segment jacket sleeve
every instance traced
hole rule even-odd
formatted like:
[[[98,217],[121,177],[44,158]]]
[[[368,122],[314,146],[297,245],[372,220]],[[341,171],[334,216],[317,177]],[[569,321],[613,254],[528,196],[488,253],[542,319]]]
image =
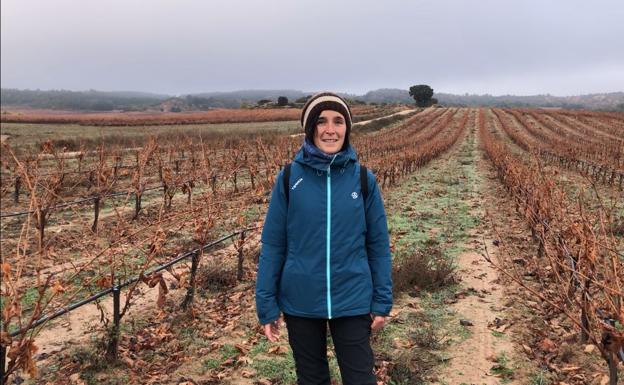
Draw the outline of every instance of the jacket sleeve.
[[[392,284],[392,266],[386,215],[380,190],[373,174],[369,169],[368,172],[368,186],[369,192],[366,203],[366,221],[367,229],[366,244],[368,259],[373,281],[373,296],[371,308],[372,313],[378,315],[388,315],[393,305]]]
[[[276,179],[265,220],[261,238],[262,243],[256,282],[256,308],[258,317],[261,324],[267,324],[279,318],[280,312],[277,301],[278,288],[282,270],[286,256],[286,231],[287,209],[282,179],[284,171],[281,171]]]

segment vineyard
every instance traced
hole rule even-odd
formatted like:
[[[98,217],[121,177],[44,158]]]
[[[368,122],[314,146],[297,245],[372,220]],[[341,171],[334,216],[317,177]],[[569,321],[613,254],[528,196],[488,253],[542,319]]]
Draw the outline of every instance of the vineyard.
[[[254,123],[298,120],[299,109],[217,111],[159,116],[42,115],[2,117],[2,123],[73,124],[88,126],[135,126],[237,123],[253,129],[216,133],[197,129],[161,135],[148,131],[109,140],[74,141],[52,137],[37,142],[14,139],[2,145],[0,211],[2,268],[1,303],[2,310],[1,351],[3,381],[37,383],[218,383],[251,384],[295,383],[287,343],[269,347],[255,318],[253,292],[262,223],[276,175],[301,147],[302,137],[290,127],[280,130],[262,129]],[[509,330],[517,356],[555,383],[583,384],[607,378],[612,385],[622,376],[624,355],[624,114],[580,111],[512,109],[427,108],[379,122],[374,130],[355,125],[351,141],[361,162],[373,171],[383,192],[390,223],[396,306],[384,332],[374,338],[377,377],[384,383],[405,383],[417,374],[433,384],[441,359],[415,360],[413,350],[433,351],[432,357],[454,345],[450,339],[426,337],[417,331],[437,323],[427,318],[467,295],[458,250],[468,247],[468,234],[490,234],[493,241],[478,244],[482,262],[494,269],[512,309],[528,305],[533,322],[519,316],[498,332]],[[471,225],[452,223],[460,214],[452,210],[469,197],[485,208],[482,216]],[[354,110],[356,123],[394,115],[405,108],[361,106]],[[496,381],[520,381],[523,374],[491,369]],[[73,339],[85,346],[72,350],[62,344]],[[436,215],[418,210],[434,201]],[[576,353],[593,351],[589,363]],[[430,178],[446,184],[427,188]],[[441,292],[450,297],[432,305]],[[509,369],[499,356],[494,364]],[[27,126],[13,126],[12,136]]]
[[[295,108],[281,108],[279,109],[219,109],[207,111],[170,113],[160,112],[90,113],[82,113],[62,112],[51,110],[29,110],[22,113],[18,112],[9,114],[2,114],[0,121],[8,123],[42,123],[46,124],[67,123],[91,126],[124,126],[179,125],[217,123],[271,122],[279,121],[298,120],[300,116],[300,110]],[[361,120],[368,120],[387,115],[402,109],[401,107],[381,107],[355,106],[353,110],[355,123]]]

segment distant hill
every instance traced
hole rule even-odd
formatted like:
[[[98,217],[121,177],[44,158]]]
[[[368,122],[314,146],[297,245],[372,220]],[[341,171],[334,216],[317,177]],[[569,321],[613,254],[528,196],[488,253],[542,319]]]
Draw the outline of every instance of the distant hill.
[[[438,99],[440,104],[451,106],[478,106],[513,107],[536,107],[551,108],[584,109],[619,111],[624,112],[624,92],[615,92],[613,93],[593,94],[563,97],[546,94],[546,95],[519,96],[509,95],[497,96],[487,95],[457,95],[440,93],[433,96]]]
[[[1,89],[1,104],[3,108],[10,106],[86,111],[181,111],[204,110],[216,108],[238,108],[242,105],[254,105],[262,99],[277,101],[278,96],[286,96],[291,103],[314,93],[295,90],[246,90],[226,92],[210,92],[177,96],[128,91],[118,92],[51,90],[53,91],[5,89]],[[443,106],[530,107],[607,110],[610,111],[624,111],[624,92],[609,93],[562,97],[549,95],[516,96],[512,95],[495,96],[491,95],[458,95],[443,93],[433,94]],[[397,89],[378,89],[359,95],[341,93],[345,98],[371,103],[401,103],[410,104],[414,103],[407,90]]]
[[[357,99],[362,100],[368,103],[405,103],[410,104],[414,103],[414,99],[410,96],[408,90],[396,89],[377,89],[379,90],[370,91]]]
[[[0,99],[2,107],[11,106],[16,106],[47,109],[78,110],[79,111],[104,111],[123,110],[127,111],[138,110],[144,110],[156,106],[168,96],[141,92],[126,91],[114,92],[105,92],[92,90],[86,91],[48,90],[50,91],[8,89],[2,88],[0,91]]]
[[[495,107],[533,107],[579,109],[587,109],[617,111],[624,111],[624,92],[617,92],[613,93],[593,94],[563,97],[548,95],[517,96],[511,95],[494,96],[490,95],[473,95],[469,94],[459,95],[443,93],[434,93],[434,97],[438,99],[439,104],[446,106],[465,106],[476,107],[480,106]],[[413,103],[408,90],[394,89],[381,89],[372,91],[358,98],[368,103]]]

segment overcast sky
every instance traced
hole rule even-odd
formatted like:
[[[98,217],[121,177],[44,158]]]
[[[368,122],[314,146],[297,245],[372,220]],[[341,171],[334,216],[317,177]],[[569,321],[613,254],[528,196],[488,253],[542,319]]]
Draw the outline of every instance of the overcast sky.
[[[378,88],[407,88],[411,85],[424,83],[432,86],[436,92],[508,94],[526,95],[541,93],[564,95],[624,91],[624,0],[333,0],[226,0],[220,1],[198,0],[1,0],[1,84],[3,88],[129,90],[177,94],[246,89],[294,89],[306,91],[330,90],[360,94]]]

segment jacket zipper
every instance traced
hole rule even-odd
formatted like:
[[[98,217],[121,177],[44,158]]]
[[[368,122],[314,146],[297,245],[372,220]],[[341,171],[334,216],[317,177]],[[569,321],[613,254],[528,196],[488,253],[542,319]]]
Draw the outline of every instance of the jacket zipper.
[[[327,286],[327,297],[328,319],[332,319],[331,302],[331,283],[330,262],[331,256],[330,252],[331,240],[331,165],[337,156],[335,154],[327,169],[327,214],[326,250],[326,264]]]

